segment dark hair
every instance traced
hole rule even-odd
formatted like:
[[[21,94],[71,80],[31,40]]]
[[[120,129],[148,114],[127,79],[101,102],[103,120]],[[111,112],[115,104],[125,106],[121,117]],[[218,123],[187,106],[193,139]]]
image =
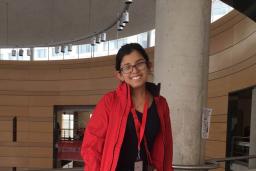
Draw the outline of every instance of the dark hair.
[[[127,55],[128,55],[134,51],[136,51],[141,54],[146,61],[147,63],[149,60],[149,58],[146,52],[142,46],[140,44],[136,43],[132,43],[124,45],[123,45],[119,50],[116,56],[116,60],[115,69],[118,71],[120,71],[121,62],[122,62],[124,56]]]

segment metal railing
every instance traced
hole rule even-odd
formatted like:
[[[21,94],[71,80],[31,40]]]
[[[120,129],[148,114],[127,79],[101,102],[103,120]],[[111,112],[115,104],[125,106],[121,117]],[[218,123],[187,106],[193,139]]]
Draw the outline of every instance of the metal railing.
[[[206,171],[216,169],[219,167],[219,163],[224,162],[239,160],[248,159],[256,159],[256,155],[251,155],[247,156],[240,156],[234,157],[220,158],[216,158],[208,160],[205,161],[205,164],[201,165],[173,165],[173,168],[176,170],[197,170]],[[58,169],[52,169],[34,170],[35,171],[83,171],[83,168],[71,168],[63,169],[65,168],[60,168]]]
[[[217,169],[219,167],[219,163],[215,161],[206,161],[205,164],[201,165],[173,165],[173,168],[176,170],[202,170],[209,171],[207,170]]]

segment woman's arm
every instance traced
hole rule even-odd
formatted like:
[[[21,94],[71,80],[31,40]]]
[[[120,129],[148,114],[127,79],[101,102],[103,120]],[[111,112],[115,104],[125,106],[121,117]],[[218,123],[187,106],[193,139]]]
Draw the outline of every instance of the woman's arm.
[[[86,171],[99,171],[100,169],[101,161],[105,139],[106,134],[108,125],[109,102],[109,96],[108,98],[106,94],[99,102],[94,110],[91,118],[86,128],[82,146],[81,150],[81,154],[84,160],[85,166],[86,167],[84,167]]]
[[[171,171],[173,170],[172,166],[173,158],[173,146],[172,131],[171,127],[170,112],[168,104],[165,98],[165,131],[166,129],[165,138],[165,151],[167,152],[167,156],[166,154],[165,159],[168,163],[167,164],[166,162],[167,166],[165,166],[165,170],[167,171]]]

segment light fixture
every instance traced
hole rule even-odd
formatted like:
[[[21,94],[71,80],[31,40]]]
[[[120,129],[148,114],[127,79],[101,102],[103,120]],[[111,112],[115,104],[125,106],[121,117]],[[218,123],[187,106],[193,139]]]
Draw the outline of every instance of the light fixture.
[[[101,34],[101,41],[104,42],[106,41],[106,33],[104,32],[102,33]]]
[[[14,48],[11,53],[13,55],[11,56],[16,56],[16,50]]]
[[[23,51],[24,53],[23,49],[19,49],[19,56],[23,56]]]
[[[124,28],[126,25],[126,23],[122,22],[120,22],[120,26]]]
[[[55,53],[58,54],[59,52],[59,46],[56,46],[55,49]]]
[[[96,43],[96,37],[94,37],[96,36],[92,37],[91,41],[91,45],[94,46]]]
[[[126,5],[127,4],[130,4],[134,1],[132,0],[125,0]]]
[[[126,26],[126,23],[123,22],[123,16],[119,22],[119,26],[124,27]]]
[[[96,42],[98,45],[101,41],[101,34],[99,34],[96,38]]]
[[[128,23],[129,21],[129,12],[126,10],[122,15],[122,22],[124,23]]]
[[[61,45],[61,52],[64,53],[65,51],[65,45]]]
[[[71,52],[72,50],[72,44],[69,44],[68,47],[68,51]]]
[[[27,56],[31,56],[32,52],[31,54],[31,49],[27,49]]]
[[[124,28],[121,24],[121,23],[120,19],[117,24],[117,29],[118,31],[122,31]]]

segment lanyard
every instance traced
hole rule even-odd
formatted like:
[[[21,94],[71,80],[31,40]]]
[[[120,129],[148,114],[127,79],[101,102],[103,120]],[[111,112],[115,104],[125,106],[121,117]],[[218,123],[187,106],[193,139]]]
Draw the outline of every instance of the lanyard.
[[[136,132],[136,133],[138,140],[138,157],[140,158],[139,154],[140,152],[140,145],[144,136],[145,127],[146,123],[147,115],[148,108],[149,98],[147,95],[146,98],[144,105],[143,113],[142,117],[142,121],[141,124],[137,116],[134,105],[132,103],[132,106],[131,111],[133,116]]]

